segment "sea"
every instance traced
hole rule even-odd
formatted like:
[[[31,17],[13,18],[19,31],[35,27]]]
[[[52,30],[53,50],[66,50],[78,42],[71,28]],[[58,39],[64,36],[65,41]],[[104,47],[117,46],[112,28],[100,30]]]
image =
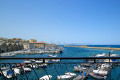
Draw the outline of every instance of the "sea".
[[[81,64],[78,63],[76,64],[51,64],[49,65],[45,68],[32,69],[32,72],[29,72],[21,74],[17,76],[17,79],[20,80],[22,79],[27,80],[27,77],[30,80],[37,80],[38,76],[39,78],[41,77],[48,74],[48,75],[52,75],[52,79],[50,80],[57,80],[56,76],[57,77],[59,75],[64,75],[66,71],[67,72],[72,72],[77,74],[78,75],[80,74],[78,73],[73,71],[75,65],[76,66]],[[112,54],[116,54],[120,55],[120,51],[115,50],[111,52],[111,50],[97,49],[93,49],[95,50],[87,48],[73,47],[66,47],[62,45],[61,45],[64,49],[62,53],[57,54],[53,54],[58,56],[56,57],[88,57],[98,54],[104,53],[109,54],[110,51],[111,53]],[[115,67],[111,69],[111,79],[114,80],[120,80],[119,76],[120,74],[120,66],[115,66]],[[18,58],[16,57],[26,57],[24,58],[29,57],[49,57],[47,56],[51,54],[49,53],[47,54],[33,54],[35,55],[31,54],[31,55],[26,54],[22,55],[24,54],[18,54],[14,56],[14,57]],[[0,60],[0,63],[23,63],[25,61],[23,60]],[[120,48],[120,45],[89,45],[87,46],[102,47],[113,47]],[[96,79],[95,79],[89,76],[87,79],[88,80],[98,80]],[[3,80],[7,78],[5,78],[1,75],[0,78],[0,80]],[[107,79],[105,80],[109,80],[110,78],[110,74],[109,76],[110,72],[107,76]],[[68,62],[75,62],[72,60],[68,60]],[[64,60],[61,62],[65,62]],[[10,80],[12,79],[8,79],[6,80]],[[10,64],[6,64],[8,65]],[[66,61],[67,63],[67,60]]]

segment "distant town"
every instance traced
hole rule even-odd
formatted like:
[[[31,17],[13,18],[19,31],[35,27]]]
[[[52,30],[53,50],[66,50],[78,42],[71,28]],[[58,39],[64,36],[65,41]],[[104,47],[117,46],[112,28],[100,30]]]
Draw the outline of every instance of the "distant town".
[[[14,38],[10,39],[6,38],[0,38],[0,53],[2,53],[15,52],[20,51],[17,53],[23,53],[21,54],[26,53],[61,53],[63,48],[62,47],[55,44],[50,44],[43,41],[39,42],[38,43],[36,39],[25,40],[20,38]]]

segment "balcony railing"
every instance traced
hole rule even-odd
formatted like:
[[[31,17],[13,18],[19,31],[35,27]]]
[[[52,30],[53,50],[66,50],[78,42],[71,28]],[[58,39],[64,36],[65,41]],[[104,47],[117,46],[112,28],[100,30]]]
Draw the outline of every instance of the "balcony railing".
[[[120,71],[119,67],[120,57],[53,57],[51,58],[47,57],[37,58],[39,57],[29,58],[21,58],[5,57],[1,57],[0,60],[0,71],[1,77],[0,75],[0,80],[10,80],[8,79],[15,80],[45,80],[45,79],[40,78],[42,77],[46,78],[46,80],[53,80],[61,79],[65,78],[67,80],[77,80],[86,79],[90,80],[95,78],[95,80],[102,78],[108,80],[120,80]],[[106,67],[103,71],[102,69],[104,63],[106,66]],[[94,69],[95,71],[96,69],[96,73],[92,74]],[[90,75],[91,72],[91,77]],[[77,75],[74,75],[75,74]],[[62,75],[64,76],[61,76]]]

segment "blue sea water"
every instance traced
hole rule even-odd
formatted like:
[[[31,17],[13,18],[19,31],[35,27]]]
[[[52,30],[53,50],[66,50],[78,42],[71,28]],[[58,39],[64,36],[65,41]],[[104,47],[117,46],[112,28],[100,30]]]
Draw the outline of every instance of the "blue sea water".
[[[95,50],[86,48],[74,47],[67,47],[61,46],[64,48],[63,53],[59,54],[57,54],[57,57],[85,57],[92,56],[96,54],[104,53],[108,54],[111,50],[95,49],[93,49]],[[53,65],[49,65],[47,68],[43,69],[42,68],[38,69],[34,69],[39,77],[41,77],[47,74],[49,74],[53,76],[52,80],[53,79],[57,80],[56,79],[56,76],[59,75],[64,75],[66,71],[74,72],[73,69],[76,64],[66,64],[68,65],[64,64],[59,65],[55,64],[57,65],[51,64]],[[115,80],[116,80],[118,75],[119,75],[120,71],[120,67],[115,67],[117,68],[111,69],[111,71],[112,79]],[[19,54],[19,55],[14,56],[17,57],[48,57],[49,54],[43,54],[27,55],[28,54],[24,55]],[[16,63],[16,62],[20,63],[24,61],[25,60],[1,60],[0,62],[3,63]],[[95,45],[93,46],[95,47],[109,47],[107,46],[111,47],[115,47],[119,48],[118,47],[120,48],[120,45]],[[27,73],[27,75],[29,78],[29,80],[33,78],[37,78],[37,76],[36,76],[34,71],[30,72],[32,73]],[[119,54],[120,56],[120,51],[113,50],[115,51],[111,52],[114,54]],[[17,77],[19,78],[26,78],[25,75],[26,74],[22,74]],[[95,79],[90,77],[86,80],[97,80]],[[109,74],[107,79],[108,80],[109,80]],[[92,46],[94,45],[88,45],[88,46]],[[3,77],[0,78],[3,79]],[[75,73],[78,74],[80,73]]]

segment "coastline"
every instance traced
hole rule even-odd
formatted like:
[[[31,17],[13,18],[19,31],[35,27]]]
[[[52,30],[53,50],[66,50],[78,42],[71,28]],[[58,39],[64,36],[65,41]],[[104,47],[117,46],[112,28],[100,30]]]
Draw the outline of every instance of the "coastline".
[[[95,49],[99,49],[112,50],[116,50],[120,51],[120,48],[116,48],[104,47],[94,47],[82,46],[65,46],[68,47],[75,47],[88,48]]]

